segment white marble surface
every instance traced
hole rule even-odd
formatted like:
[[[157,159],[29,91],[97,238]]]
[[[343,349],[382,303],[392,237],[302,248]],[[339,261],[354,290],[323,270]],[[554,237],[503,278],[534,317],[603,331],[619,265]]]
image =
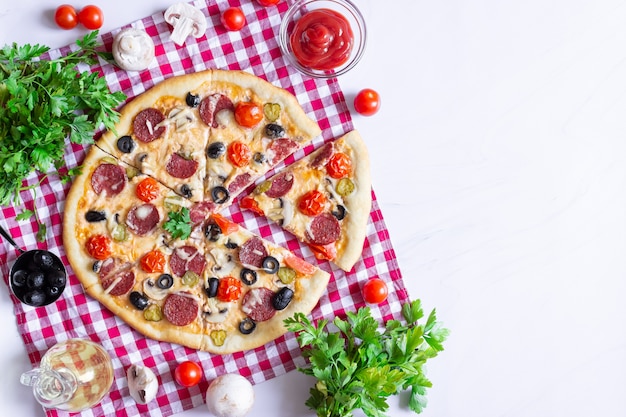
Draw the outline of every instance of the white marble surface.
[[[452,334],[443,353],[427,367],[434,384],[424,416],[450,417],[585,416],[625,416],[626,370],[626,42],[626,2],[614,0],[443,1],[437,2],[356,0],[366,16],[370,38],[365,58],[354,71],[340,78],[341,87],[350,100],[358,90],[367,86],[381,92],[383,105],[379,114],[369,118],[354,115],[354,122],[370,147],[374,185],[411,298],[421,298],[427,309],[435,308]],[[27,388],[18,385],[18,376],[30,367],[16,327],[7,291],[0,292],[0,325],[4,333],[0,357],[0,416],[43,416]],[[0,1],[0,42],[40,42],[55,47],[73,42],[81,32],[55,29],[50,15],[59,2],[44,0]],[[258,398],[250,416],[314,416],[304,405],[312,380],[295,372],[254,387]],[[173,0],[141,2],[106,0],[104,32],[166,8]],[[405,396],[390,399],[390,416],[409,416]],[[182,414],[186,417],[209,415],[203,406]]]

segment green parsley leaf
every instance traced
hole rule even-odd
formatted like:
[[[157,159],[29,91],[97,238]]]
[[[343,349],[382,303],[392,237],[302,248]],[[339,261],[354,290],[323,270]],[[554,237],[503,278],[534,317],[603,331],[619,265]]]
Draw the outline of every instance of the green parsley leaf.
[[[18,221],[27,220],[29,219],[35,214],[34,211],[30,210],[25,210],[21,213],[19,214],[14,218]]]
[[[189,209],[183,206],[178,212],[170,211],[168,214],[168,220],[164,223],[163,228],[165,231],[169,232],[172,238],[175,239],[179,238],[183,240],[187,239],[190,235],[192,230],[191,224],[190,213]]]

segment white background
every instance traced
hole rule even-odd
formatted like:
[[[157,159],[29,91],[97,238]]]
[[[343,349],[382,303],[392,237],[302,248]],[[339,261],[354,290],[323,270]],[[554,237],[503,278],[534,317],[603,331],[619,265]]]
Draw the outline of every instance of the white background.
[[[626,122],[626,2],[615,0],[562,0],[392,1],[356,0],[367,19],[369,40],[365,57],[355,70],[339,79],[349,102],[362,87],[378,89],[384,102],[378,115],[368,118],[352,115],[371,152],[373,183],[411,298],[421,298],[427,310],[436,307],[440,318],[452,332],[445,351],[427,367],[434,385],[424,417],[626,416]],[[3,331],[0,353],[0,416],[43,416],[28,388],[18,385],[19,374],[31,368],[17,330],[6,286],[0,294],[0,327]],[[53,9],[62,2],[46,0],[0,0],[0,43],[43,43],[56,48],[72,42],[85,31],[55,29],[52,19]],[[251,416],[314,416],[304,405],[312,380],[295,371],[255,387],[257,400]],[[175,1],[100,1],[105,14],[104,32],[162,10]],[[390,416],[409,416],[405,396],[390,398]],[[183,414],[188,417],[208,415],[204,406]],[[76,8],[89,3],[75,0]]]

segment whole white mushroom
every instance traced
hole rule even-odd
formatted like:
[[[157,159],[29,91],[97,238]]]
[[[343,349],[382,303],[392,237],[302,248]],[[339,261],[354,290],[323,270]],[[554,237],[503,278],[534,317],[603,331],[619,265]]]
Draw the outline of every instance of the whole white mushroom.
[[[206,403],[209,410],[215,417],[244,417],[250,410],[254,402],[254,391],[250,382],[244,377],[238,374],[224,374],[213,380],[209,386],[206,393]]]

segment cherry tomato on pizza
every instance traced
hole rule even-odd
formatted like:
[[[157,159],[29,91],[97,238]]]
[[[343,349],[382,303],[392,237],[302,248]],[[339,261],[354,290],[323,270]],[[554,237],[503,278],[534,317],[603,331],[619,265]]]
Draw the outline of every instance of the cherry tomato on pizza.
[[[388,293],[388,288],[386,283],[381,279],[376,277],[368,280],[363,286],[362,291],[363,297],[366,303],[373,304],[377,304],[381,303],[387,299]]]
[[[217,296],[218,300],[225,302],[229,302],[237,300],[241,297],[242,292],[241,287],[241,280],[233,277],[226,277],[220,279],[218,287]]]
[[[230,162],[234,165],[238,167],[243,167],[249,164],[252,157],[252,153],[249,147],[245,143],[238,141],[233,141],[228,147],[228,158]]]
[[[280,0],[257,0],[258,3],[263,6],[266,7],[278,4]]]
[[[141,268],[148,273],[163,272],[165,267],[166,261],[165,255],[160,250],[156,249],[149,252],[142,257],[140,261]]]
[[[246,21],[244,13],[239,8],[235,7],[230,7],[223,12],[221,16],[220,20],[222,24],[227,30],[232,31],[237,31],[244,27]]]
[[[76,11],[74,7],[68,4],[63,4],[56,8],[54,19],[56,23],[60,28],[68,30],[73,28],[77,26],[78,22],[78,16]]]
[[[139,199],[145,202],[150,202],[158,196],[159,190],[159,185],[157,181],[151,177],[147,177],[137,184],[136,189],[136,194]]]
[[[352,162],[349,156],[341,152],[337,152],[331,156],[326,166],[327,173],[333,178],[338,179],[349,176],[352,170]]]
[[[336,248],[334,244],[322,245],[310,243],[308,244],[316,259],[321,260],[328,260],[332,261],[337,257],[337,253]]]
[[[372,89],[367,88],[362,90],[355,96],[354,101],[354,107],[357,113],[366,116],[371,116],[378,112],[381,103],[379,93]]]
[[[202,377],[203,373],[201,366],[197,363],[192,361],[184,361],[177,365],[174,373],[175,379],[177,383],[185,387],[191,387],[197,385],[200,381]]]
[[[315,216],[321,214],[324,210],[327,204],[327,199],[325,195],[321,192],[317,190],[311,190],[300,197],[298,204],[298,209],[304,214],[308,216]]]
[[[261,106],[253,102],[239,102],[235,107],[234,115],[237,122],[241,126],[250,128],[256,126],[263,119],[264,115],[263,110]]]
[[[94,235],[89,238],[86,243],[86,249],[90,256],[98,260],[105,260],[111,256],[111,242],[110,238],[104,235],[98,234],[99,235]]]
[[[258,202],[252,196],[248,195],[243,198],[240,202],[240,207],[251,210],[251,211],[260,216],[264,216],[265,214],[261,208],[259,206]]]
[[[236,223],[232,222],[223,216],[217,213],[213,213],[215,214],[211,214],[211,220],[219,227],[221,231],[224,235],[228,235],[237,231],[239,227]]]
[[[103,13],[101,9],[97,6],[93,5],[87,5],[81,9],[78,13],[78,21],[86,28],[92,30],[98,29],[102,27],[103,23]]]

